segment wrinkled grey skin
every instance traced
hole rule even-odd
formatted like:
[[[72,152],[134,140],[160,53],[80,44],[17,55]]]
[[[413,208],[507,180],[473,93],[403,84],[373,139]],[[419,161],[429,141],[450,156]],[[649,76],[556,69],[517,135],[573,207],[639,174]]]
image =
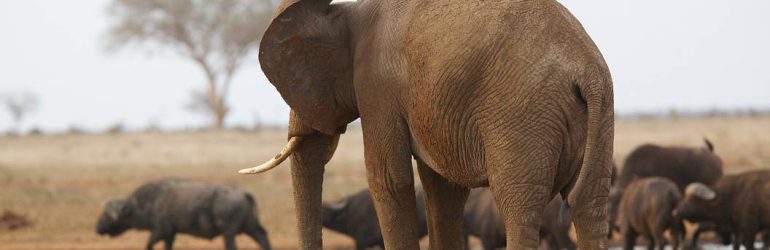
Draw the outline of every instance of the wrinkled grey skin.
[[[506,247],[506,234],[504,222],[495,203],[493,195],[488,188],[478,188],[470,191],[464,212],[465,241],[466,245],[465,249],[471,249],[468,245],[468,236],[471,235],[478,237],[481,241],[483,249],[488,250]],[[540,238],[548,243],[548,249],[576,249],[576,247],[569,237],[570,222],[571,218],[568,210],[564,206],[562,196],[558,195],[546,205],[543,214],[543,219],[540,229]]]
[[[338,201],[333,203],[324,203],[322,208],[323,226],[335,231],[349,236],[354,239],[356,246],[356,250],[361,250],[373,247],[378,246],[384,249],[384,243],[371,194],[368,189],[364,189]],[[424,195],[421,187],[416,187],[417,208],[419,227],[418,231],[420,239],[428,234],[425,213]]]
[[[126,199],[114,199],[107,202],[97,224],[97,233],[101,235],[117,236],[129,229],[149,230],[151,234],[145,248],[151,250],[156,243],[163,240],[167,250],[171,250],[176,233],[182,233],[209,239],[224,234],[226,250],[236,250],[234,237],[240,233],[246,233],[256,241],[264,249],[271,249],[267,234],[258,220],[255,201],[252,196],[244,192],[227,186],[213,185],[177,179],[166,179],[148,183],[140,187]]]

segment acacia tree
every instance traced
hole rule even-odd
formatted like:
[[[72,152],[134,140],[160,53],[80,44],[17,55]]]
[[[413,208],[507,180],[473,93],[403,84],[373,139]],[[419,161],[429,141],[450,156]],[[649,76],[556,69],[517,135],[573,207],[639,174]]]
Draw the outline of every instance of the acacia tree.
[[[21,123],[27,115],[34,111],[37,107],[39,102],[37,96],[31,93],[27,92],[21,92],[15,93],[7,94],[0,96],[3,104],[11,115],[14,122],[13,129],[18,132],[21,127]]]
[[[155,46],[159,48],[171,49],[182,56],[189,59],[202,70],[206,78],[206,86],[201,90],[192,91],[190,109],[204,113],[212,119],[214,128],[221,129],[229,109],[225,100],[231,84],[232,78],[249,54],[257,50],[260,39],[268,23],[273,7],[270,0],[114,0],[107,11],[115,19],[108,30],[108,49],[112,50],[132,44]]]

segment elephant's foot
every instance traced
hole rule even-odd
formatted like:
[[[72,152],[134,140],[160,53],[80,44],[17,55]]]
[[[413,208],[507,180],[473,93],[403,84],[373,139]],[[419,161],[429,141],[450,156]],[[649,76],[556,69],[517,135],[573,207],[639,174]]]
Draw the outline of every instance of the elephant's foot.
[[[538,249],[540,245],[539,233],[539,229],[534,229],[530,226],[516,226],[512,227],[508,226],[506,229],[506,250],[533,249]]]
[[[606,222],[606,209],[602,208],[589,209],[588,211],[574,211],[573,221],[578,239],[578,245],[579,249],[608,249],[606,236],[609,229],[608,225]]]

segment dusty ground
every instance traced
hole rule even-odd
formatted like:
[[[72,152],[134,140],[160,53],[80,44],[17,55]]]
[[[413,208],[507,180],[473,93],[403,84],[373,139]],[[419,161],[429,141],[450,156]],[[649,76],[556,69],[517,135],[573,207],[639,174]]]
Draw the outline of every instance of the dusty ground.
[[[243,132],[103,135],[67,135],[9,138],[0,138],[0,210],[9,209],[29,216],[35,225],[16,231],[0,231],[0,249],[142,249],[147,236],[146,232],[131,231],[115,239],[99,236],[94,233],[96,220],[104,201],[110,197],[124,197],[140,184],[153,179],[174,176],[214,183],[222,183],[238,187],[254,194],[262,212],[261,219],[268,232],[275,249],[295,249],[296,231],[292,203],[289,170],[287,166],[280,167],[266,174],[257,176],[244,176],[236,174],[237,169],[252,166],[275,155],[286,140],[285,132],[277,129],[251,133]],[[648,142],[663,144],[701,146],[703,137],[707,137],[715,143],[717,153],[722,155],[728,173],[770,167],[770,138],[767,134],[770,123],[770,118],[705,118],[676,120],[623,120],[617,122],[615,156],[619,163],[637,145]],[[366,186],[360,129],[352,128],[342,138],[340,145],[326,172],[324,187],[324,200],[334,200]],[[223,245],[221,238],[210,241],[179,235],[176,243],[177,249],[221,249]],[[352,240],[329,231],[324,231],[324,242],[329,249],[352,249]],[[256,244],[243,235],[237,240],[242,249],[257,249]]]

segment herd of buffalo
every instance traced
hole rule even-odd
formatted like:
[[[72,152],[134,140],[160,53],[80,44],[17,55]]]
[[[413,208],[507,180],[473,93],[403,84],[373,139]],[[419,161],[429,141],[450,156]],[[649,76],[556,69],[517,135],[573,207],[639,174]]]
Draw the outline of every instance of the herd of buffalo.
[[[706,139],[704,147],[665,147],[649,144],[638,147],[627,157],[620,172],[613,165],[613,183],[610,192],[610,237],[617,233],[623,237],[624,249],[633,249],[639,236],[645,237],[650,249],[662,249],[669,243],[675,249],[685,245],[696,248],[701,232],[714,231],[723,244],[733,244],[735,250],[742,245],[747,249],[754,249],[756,235],[761,233],[764,250],[770,245],[770,220],[770,171],[758,170],[723,176],[722,160],[714,153],[714,145]],[[243,232],[252,238],[264,249],[271,249],[265,228],[259,222],[256,202],[250,194],[227,186],[206,184],[177,179],[165,179],[143,185],[125,199],[107,201],[97,225],[97,233],[116,236],[129,229],[149,230],[151,234],[146,246],[150,250],[157,242],[164,241],[166,249],[171,249],[176,232],[206,238],[223,235],[227,250],[236,249],[234,236]],[[354,238],[356,250],[384,245],[373,202],[368,190],[364,189],[338,201],[323,203],[323,226]],[[495,249],[505,246],[505,226],[489,189],[479,188],[471,191],[465,207],[464,216],[466,250],[469,235],[478,236],[484,249]],[[576,249],[570,237],[570,214],[561,197],[557,196],[546,206],[540,230],[541,239],[549,249]],[[428,234],[422,188],[416,188],[416,193],[421,237]],[[683,220],[698,224],[689,244],[682,244],[686,234]]]

